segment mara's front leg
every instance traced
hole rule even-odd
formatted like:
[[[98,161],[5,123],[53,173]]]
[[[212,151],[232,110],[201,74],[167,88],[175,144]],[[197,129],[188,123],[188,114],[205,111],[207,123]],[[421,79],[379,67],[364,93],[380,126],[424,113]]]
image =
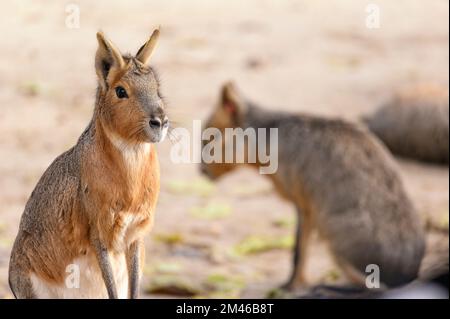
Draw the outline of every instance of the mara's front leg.
[[[118,297],[116,285],[109,255],[108,251],[105,245],[97,238],[91,239],[91,244],[93,245],[99,265],[104,283],[105,283],[108,295],[110,299],[117,299]]]
[[[291,275],[287,283],[282,286],[282,289],[291,290],[306,284],[305,273],[305,259],[307,251],[308,244],[312,228],[310,215],[305,210],[297,209],[297,222],[295,242],[294,246],[293,255],[292,270]]]
[[[129,298],[133,299],[137,299],[139,295],[139,282],[140,278],[141,268],[144,262],[143,260],[144,258],[143,243],[141,240],[137,240],[131,243],[126,252],[127,267],[128,273]]]

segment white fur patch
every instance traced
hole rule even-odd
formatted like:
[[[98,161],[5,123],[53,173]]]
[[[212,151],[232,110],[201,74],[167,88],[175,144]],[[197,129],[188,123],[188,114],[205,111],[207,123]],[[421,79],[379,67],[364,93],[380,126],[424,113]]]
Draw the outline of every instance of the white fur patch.
[[[133,242],[137,238],[130,238],[130,233],[134,235],[133,231],[135,228],[135,226],[142,222],[143,218],[142,214],[137,214],[126,212],[119,213],[123,216],[122,221],[122,225],[120,229],[116,234],[114,240],[115,249],[120,251],[125,250],[129,243]]]
[[[143,142],[134,144],[130,143],[119,136],[113,133],[109,133],[108,135],[111,142],[121,153],[126,164],[131,174],[138,173],[140,167],[144,160],[150,155],[151,149],[151,144]]]
[[[115,147],[120,150],[123,155],[128,161],[132,161],[141,158],[142,156],[146,156],[150,154],[151,144],[144,142],[132,144],[116,134],[110,132],[109,136],[110,140]]]
[[[161,135],[161,138],[160,142],[164,141],[164,140],[166,136],[168,131],[168,127],[163,127]]]
[[[59,285],[50,284],[36,276],[35,274],[30,274],[34,292],[38,298],[55,299],[92,299],[108,298],[106,287],[97,261],[94,255],[92,254],[77,258],[71,263],[79,269],[79,287],[67,287],[65,282]],[[128,298],[128,278],[126,260],[124,254],[114,255],[110,255],[110,259],[116,283],[118,297],[122,299]],[[68,277],[71,274],[67,273]]]

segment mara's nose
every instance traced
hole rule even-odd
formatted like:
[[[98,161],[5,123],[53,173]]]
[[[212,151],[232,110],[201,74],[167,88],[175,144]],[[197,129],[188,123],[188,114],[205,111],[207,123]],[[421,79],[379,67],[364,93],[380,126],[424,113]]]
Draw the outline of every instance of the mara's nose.
[[[162,127],[163,127],[167,126],[168,122],[168,119],[165,115],[163,122],[160,117],[152,117],[149,122],[150,126],[155,129],[159,129]]]
[[[161,128],[162,124],[162,122],[160,118],[159,117],[155,117],[150,119],[149,123],[151,127],[157,129]]]

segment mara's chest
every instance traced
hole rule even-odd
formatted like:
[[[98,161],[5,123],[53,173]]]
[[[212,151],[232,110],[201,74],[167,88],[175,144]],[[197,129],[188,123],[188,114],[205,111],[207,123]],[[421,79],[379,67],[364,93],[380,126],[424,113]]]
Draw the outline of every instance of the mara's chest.
[[[103,203],[102,213],[99,217],[98,224],[102,237],[108,241],[111,248],[118,252],[123,251],[133,242],[138,239],[143,237],[152,225],[159,193],[159,177],[155,174],[150,178],[136,179],[133,186],[123,187],[115,191],[111,188],[110,192],[106,194],[106,199]]]
[[[85,166],[87,168],[82,175],[83,181],[86,181],[86,199],[85,204],[88,215],[94,220],[101,239],[116,252],[122,252],[134,241],[144,236],[152,224],[159,193],[160,181],[158,155],[150,143],[129,144],[112,134],[109,138],[112,143],[101,152],[93,152]]]
[[[136,212],[122,211],[114,214],[114,222],[111,231],[110,244],[114,251],[120,252],[125,250],[130,244],[144,236],[150,229],[153,223],[153,212],[149,210],[143,210]]]
[[[141,213],[148,209],[152,210],[156,204],[157,199],[159,194],[160,182],[159,162],[158,162],[156,150],[152,149],[151,144],[145,143],[139,147],[130,149],[129,148],[121,149],[121,161],[118,161],[118,168],[117,177],[114,181],[115,186],[119,192],[115,193],[121,197],[115,200],[123,202],[123,210],[134,211]]]

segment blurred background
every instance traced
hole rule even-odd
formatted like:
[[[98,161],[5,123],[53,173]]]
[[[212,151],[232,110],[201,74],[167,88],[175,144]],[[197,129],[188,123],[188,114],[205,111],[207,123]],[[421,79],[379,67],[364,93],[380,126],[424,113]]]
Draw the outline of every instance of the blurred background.
[[[169,105],[170,118],[179,126],[190,128],[193,120],[206,118],[216,101],[220,84],[232,78],[247,97],[268,108],[311,113],[328,117],[341,117],[353,121],[377,108],[384,100],[403,87],[420,83],[433,83],[449,86],[449,2],[444,0],[364,1],[311,1],[226,0],[207,1],[155,0],[148,1],[46,1],[45,6],[36,1],[10,1],[2,3],[0,55],[0,297],[12,298],[6,279],[10,252],[24,206],[39,178],[55,157],[73,145],[90,120],[93,109],[96,84],[94,57],[97,44],[95,34],[100,28],[124,52],[135,53],[156,26],[161,25],[161,38],[152,59],[162,81],[162,89]],[[170,160],[171,141],[158,145],[161,165],[162,185],[154,229],[146,238],[146,261],[142,290],[145,297],[174,296],[217,297],[263,297],[287,279],[291,268],[291,251],[295,222],[294,208],[275,194],[269,181],[251,170],[239,170],[213,184],[201,177],[196,164],[174,164]],[[449,180],[448,167],[398,159],[405,186],[421,215],[429,226],[429,249],[424,263],[431,263],[436,254],[448,254]],[[337,283],[345,280],[330,258],[322,241],[315,236],[307,264],[307,275],[311,282]],[[367,27],[367,6],[372,3],[379,7],[379,26],[374,28]]]

